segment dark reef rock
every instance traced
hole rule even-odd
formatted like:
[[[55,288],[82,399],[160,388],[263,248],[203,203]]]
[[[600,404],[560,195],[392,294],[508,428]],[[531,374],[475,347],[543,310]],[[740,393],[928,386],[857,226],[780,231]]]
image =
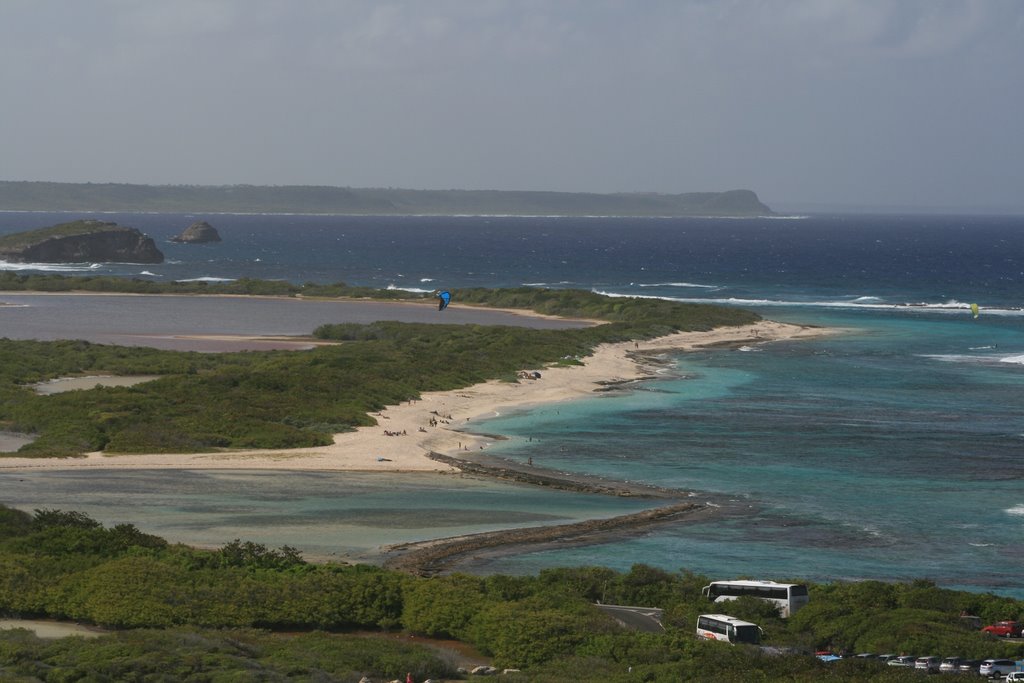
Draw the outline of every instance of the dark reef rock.
[[[0,258],[18,262],[56,263],[107,262],[136,263],[162,263],[165,257],[157,248],[153,240],[136,229],[98,220],[82,220],[0,237]]]
[[[170,240],[174,242],[185,243],[205,243],[218,242],[222,241],[220,236],[215,228],[205,221],[199,221],[194,223],[187,228],[179,235]]]

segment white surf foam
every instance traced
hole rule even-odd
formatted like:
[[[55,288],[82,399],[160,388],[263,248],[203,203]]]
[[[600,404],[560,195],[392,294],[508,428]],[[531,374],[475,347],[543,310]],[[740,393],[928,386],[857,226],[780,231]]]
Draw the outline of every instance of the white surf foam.
[[[185,279],[175,280],[175,282],[179,282],[183,283],[188,282],[231,282],[235,281],[235,278],[223,278],[208,276],[202,277]]]
[[[50,263],[21,263],[9,262],[0,260],[0,270],[21,271],[26,270],[48,272],[87,272],[101,268],[103,264],[95,263],[54,264]]]
[[[426,294],[431,293],[436,290],[410,287],[399,287],[393,284],[389,284],[385,289],[392,291],[405,291],[413,293],[417,293]]]
[[[1016,516],[1024,516],[1024,504],[1020,504],[1006,509],[1005,512],[1008,514]]]
[[[641,283],[637,285],[640,287],[671,287],[688,288],[715,289],[721,289],[718,286],[686,282],[667,282],[663,283],[653,283],[649,284]]]
[[[960,363],[988,363],[998,359],[991,357],[963,354],[921,354],[919,357],[945,362]]]
[[[955,315],[970,315],[970,304],[952,300],[941,303],[914,302],[906,303],[876,303],[846,299],[801,301],[797,300],[756,299],[733,297],[710,297],[704,298],[643,295],[592,289],[594,293],[610,297],[629,298],[647,298],[689,303],[701,303],[725,305],[773,307],[809,307],[854,310],[874,310],[897,311],[913,313],[937,313]],[[982,308],[982,314],[1006,316],[1024,316],[1024,308]]]
[[[992,354],[922,354],[918,357],[926,358],[943,362],[979,364],[988,364],[999,363],[1024,365],[1024,354],[1017,354],[1008,356],[1004,356]],[[985,349],[991,349],[996,347],[979,347]]]

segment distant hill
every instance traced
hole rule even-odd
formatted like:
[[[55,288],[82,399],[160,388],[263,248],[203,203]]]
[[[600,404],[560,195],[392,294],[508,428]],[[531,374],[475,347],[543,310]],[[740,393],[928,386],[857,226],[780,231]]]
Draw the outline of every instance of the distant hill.
[[[19,181],[0,181],[0,210],[53,211],[116,211],[264,213],[482,215],[737,216],[772,215],[771,211],[751,190],[672,194],[648,193],[621,193],[609,194],[527,191],[416,190],[383,188],[351,188],[320,186],[264,186],[242,185],[218,186],[108,184]]]

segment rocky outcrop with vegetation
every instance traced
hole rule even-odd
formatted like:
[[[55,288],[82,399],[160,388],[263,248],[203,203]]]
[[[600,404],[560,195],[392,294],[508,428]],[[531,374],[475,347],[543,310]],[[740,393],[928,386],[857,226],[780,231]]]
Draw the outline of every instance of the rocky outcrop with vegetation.
[[[157,248],[153,240],[136,229],[98,220],[80,220],[39,229],[7,235],[0,238],[0,258],[15,262],[50,263],[114,262],[125,263],[162,263],[165,257]]]

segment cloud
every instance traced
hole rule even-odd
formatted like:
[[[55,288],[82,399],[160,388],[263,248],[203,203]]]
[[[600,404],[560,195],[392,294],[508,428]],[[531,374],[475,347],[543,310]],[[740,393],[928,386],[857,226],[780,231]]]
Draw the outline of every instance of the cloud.
[[[1023,145],[1012,115],[1024,105],[1024,5],[1016,0],[653,0],[430,0],[94,0],[7,0],[0,4],[0,87],[10,105],[0,115],[0,177],[137,182],[289,183],[562,189],[684,191],[749,186],[770,197],[884,200],[901,195],[991,201],[1020,195],[1013,182]],[[950,154],[959,162],[938,172]]]

